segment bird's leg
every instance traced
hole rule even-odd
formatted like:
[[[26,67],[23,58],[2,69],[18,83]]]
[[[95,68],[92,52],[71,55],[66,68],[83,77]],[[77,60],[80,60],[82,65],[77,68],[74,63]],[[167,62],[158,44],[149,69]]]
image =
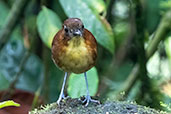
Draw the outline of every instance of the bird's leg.
[[[65,96],[65,94],[63,92],[62,99],[66,99],[70,97],[69,96]]]
[[[61,100],[63,99],[61,98],[65,98],[64,91],[66,80],[68,73],[66,71],[65,74],[64,79],[62,87],[59,98],[58,97],[57,104],[59,105]]]
[[[91,98],[89,94],[88,83],[86,71],[84,74],[86,83],[87,93],[87,94],[83,102],[84,104],[86,102],[85,106],[88,106],[89,102],[94,102],[99,104],[101,103],[97,100],[91,99]]]

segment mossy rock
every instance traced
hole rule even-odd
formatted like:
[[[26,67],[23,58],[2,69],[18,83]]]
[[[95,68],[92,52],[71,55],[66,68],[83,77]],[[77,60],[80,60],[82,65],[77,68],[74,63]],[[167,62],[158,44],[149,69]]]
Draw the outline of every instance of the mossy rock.
[[[86,107],[83,105],[79,99],[75,99],[67,98],[61,102],[60,106],[59,106],[55,103],[49,104],[41,107],[37,109],[32,110],[34,111],[29,112],[29,114],[167,114],[164,112],[155,110],[155,109],[150,108],[143,106],[135,104],[137,103],[122,101],[106,101],[105,103],[99,104],[91,103]]]

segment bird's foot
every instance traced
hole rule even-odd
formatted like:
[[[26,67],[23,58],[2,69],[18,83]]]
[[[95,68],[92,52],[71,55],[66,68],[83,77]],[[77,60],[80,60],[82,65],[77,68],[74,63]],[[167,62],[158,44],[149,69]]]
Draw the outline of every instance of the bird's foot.
[[[68,96],[64,97],[66,96],[63,94],[58,98],[57,103],[59,106],[62,99],[66,99],[70,97]]]
[[[62,98],[63,99],[68,99],[69,97],[70,96],[65,96],[63,93]]]
[[[82,102],[83,104],[86,103],[85,106],[88,106],[89,102],[93,102],[99,104],[100,104],[100,101],[92,99],[90,96],[91,95],[87,95],[83,101]]]

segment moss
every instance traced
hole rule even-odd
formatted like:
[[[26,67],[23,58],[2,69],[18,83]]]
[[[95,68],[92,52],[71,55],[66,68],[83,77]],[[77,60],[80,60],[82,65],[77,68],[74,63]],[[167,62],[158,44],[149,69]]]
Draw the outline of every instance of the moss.
[[[61,102],[60,106],[59,106],[55,103],[50,104],[43,106],[42,106],[39,108],[29,112],[29,114],[85,114],[83,113],[91,114],[89,113],[96,114],[128,114],[132,113],[136,114],[167,114],[164,112],[158,111],[154,109],[139,105],[135,104],[137,103],[122,101],[107,101],[104,103],[100,104],[90,103],[87,108],[83,105],[79,99],[75,99],[67,98]]]

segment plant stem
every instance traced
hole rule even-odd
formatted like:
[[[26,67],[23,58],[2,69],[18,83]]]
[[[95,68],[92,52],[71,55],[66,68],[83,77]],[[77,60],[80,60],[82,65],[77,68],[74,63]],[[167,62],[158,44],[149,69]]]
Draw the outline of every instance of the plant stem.
[[[26,5],[29,0],[15,0],[14,5],[13,5],[11,10],[8,16],[6,21],[5,21],[4,25],[1,30],[0,35],[0,51],[8,41],[10,37],[10,35],[12,32],[15,26],[20,15],[24,10],[22,9],[24,9]]]
[[[155,33],[154,37],[153,39],[155,40],[151,40],[151,42],[148,47],[146,53],[146,55],[148,59],[154,54],[157,49],[158,45],[160,42],[160,41],[164,40],[164,39],[168,34],[169,30],[170,32],[171,26],[171,10],[169,10],[165,15],[161,21],[161,23],[160,23],[158,28]]]
[[[109,23],[111,23],[113,15],[112,17],[112,11],[115,1],[116,0],[108,0],[106,1],[107,3],[107,10],[106,19],[107,19]]]
[[[20,65],[19,66],[19,71],[15,74],[14,79],[11,83],[7,91],[8,92],[5,92],[2,96],[1,100],[5,100],[9,98],[13,92],[13,91],[15,88],[15,86],[18,80],[21,75],[21,74],[24,69],[24,67],[30,55],[30,51],[26,51],[28,52],[25,52],[25,54],[21,61]]]
[[[43,94],[44,100],[46,103],[49,99],[49,93],[48,95],[49,91],[49,80],[48,82],[49,78],[49,64],[50,58],[49,57],[50,53],[48,48],[44,45],[43,46],[43,55],[42,53],[44,68],[44,73],[43,77],[44,75],[43,79],[44,77],[43,82],[44,80],[43,85]]]
[[[147,61],[149,60],[152,55],[153,57],[153,55],[157,49],[158,46],[160,42],[161,41],[168,35],[171,29],[171,10],[167,12],[162,19],[159,25],[159,26],[156,31],[156,34],[155,34],[153,39],[152,42],[150,42],[146,50],[146,53]],[[127,94],[135,83],[137,79],[140,72],[140,68],[139,64],[136,64],[133,69],[131,73],[129,74],[128,78],[124,83],[123,87],[122,88],[117,94],[117,98],[121,99],[120,98],[119,96],[120,92],[124,91]]]

